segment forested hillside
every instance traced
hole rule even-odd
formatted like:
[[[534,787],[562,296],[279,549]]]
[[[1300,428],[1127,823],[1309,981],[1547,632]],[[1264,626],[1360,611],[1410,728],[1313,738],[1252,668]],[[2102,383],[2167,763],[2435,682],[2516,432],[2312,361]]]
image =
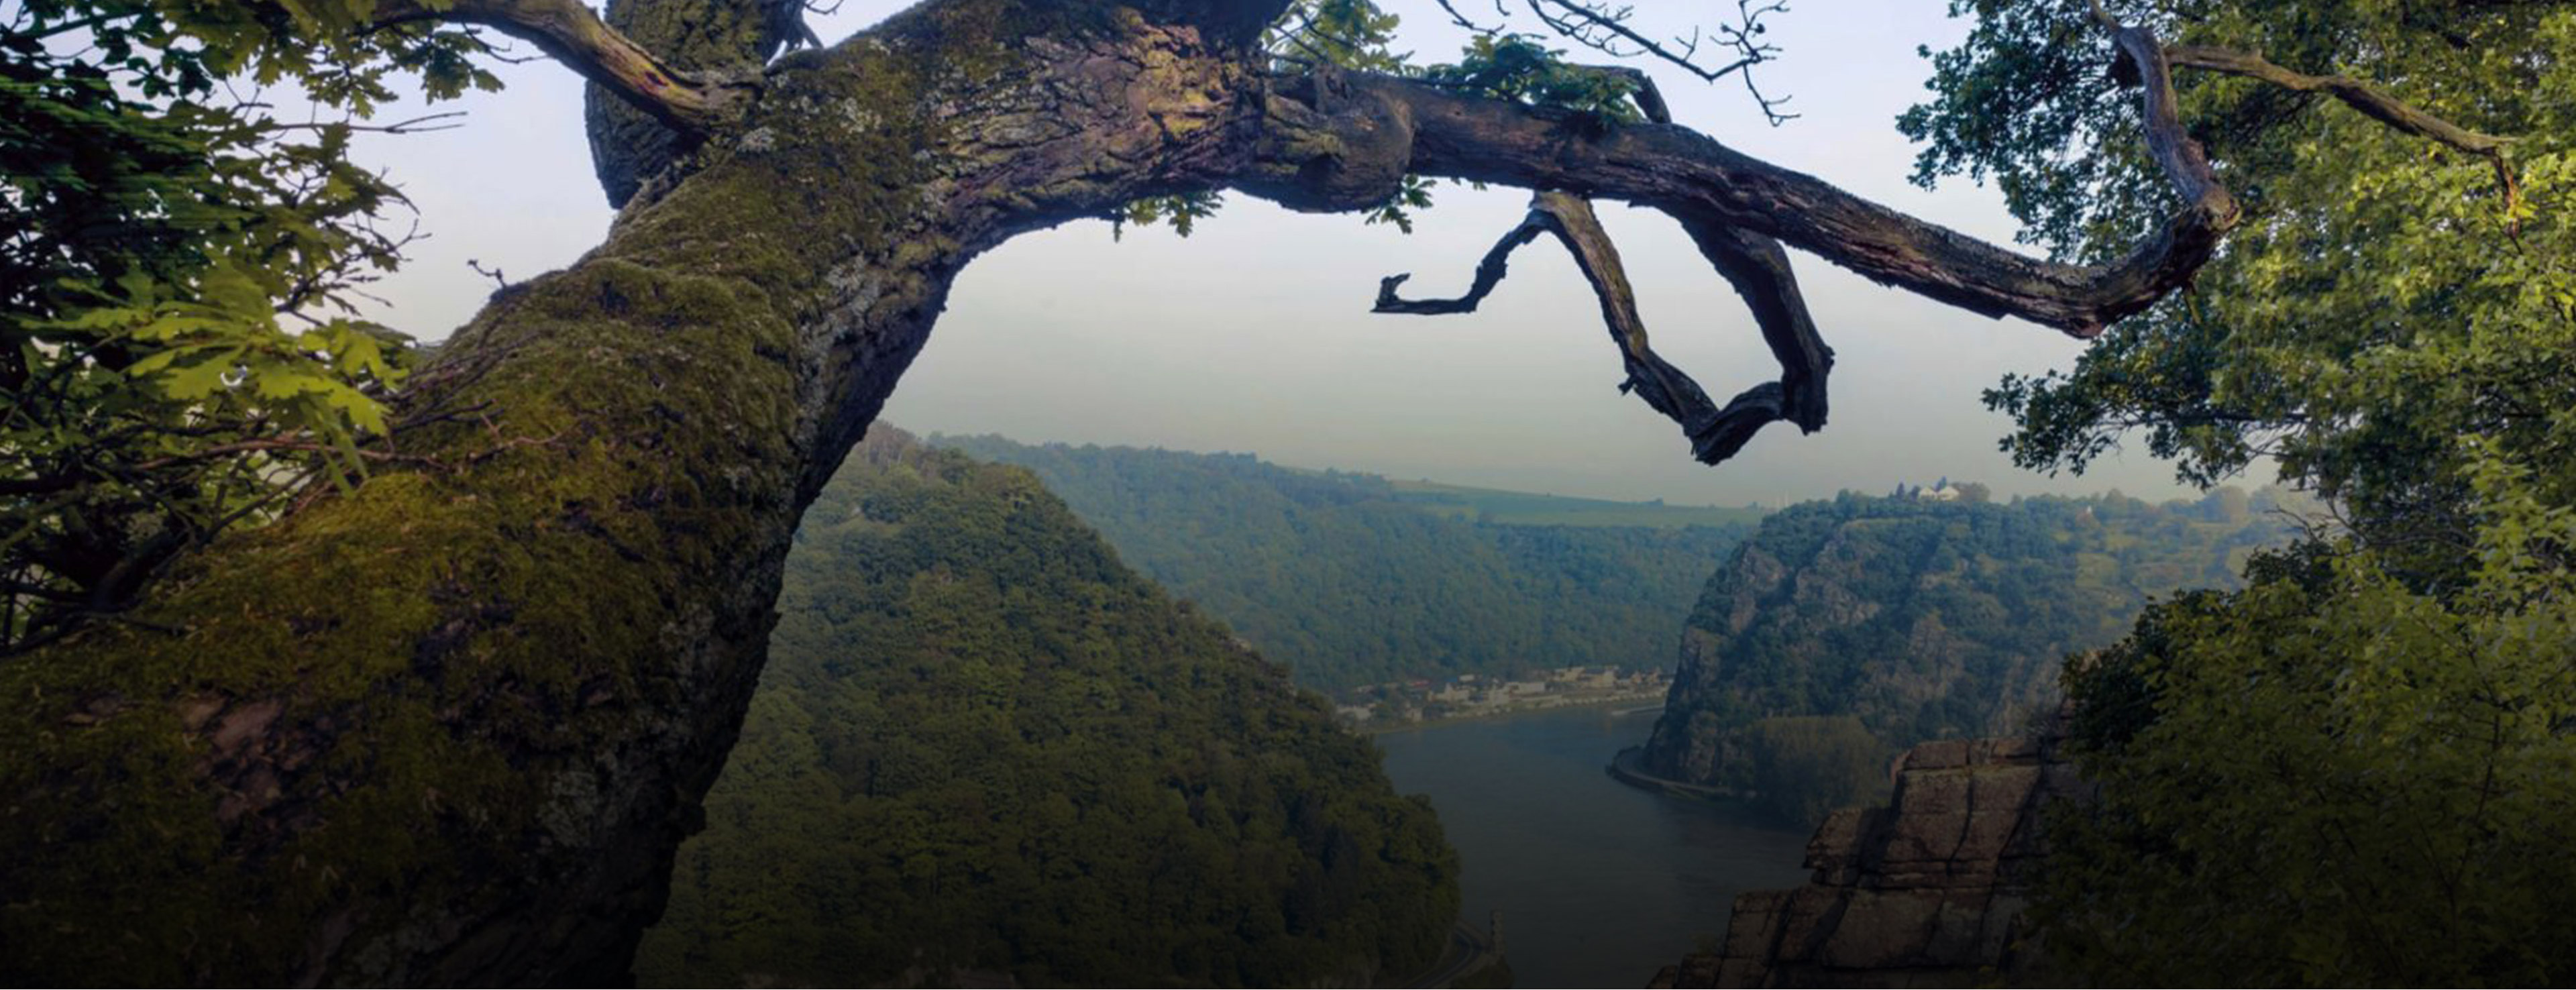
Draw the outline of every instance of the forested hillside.
[[[647,985],[841,985],[944,980],[959,970],[1006,971],[1022,985],[1283,985],[1399,979],[1431,964],[1459,910],[1455,860],[1428,805],[1392,793],[1370,744],[1336,729],[1320,699],[1291,686],[1282,670],[1234,644],[1226,631],[1119,564],[1107,546],[1026,472],[922,447],[880,425],[812,508],[790,557],[770,661],[734,755],[707,801],[708,829],[682,848],[668,915],[646,938],[638,968]]]
[[[1286,469],[1245,454],[1208,454],[1116,447],[1019,444],[999,437],[934,437],[931,442],[1032,470],[1143,573],[1220,617],[1265,654],[1288,665],[1300,683],[1330,689],[1415,677],[1509,673],[1572,665],[1658,666],[1672,655],[1675,617],[1687,610],[1708,572],[1749,527],[1706,522],[1748,515],[1747,510],[1720,510],[1558,499],[1437,486],[1399,487],[1375,475]],[[1614,518],[1618,525],[1526,525],[1495,521],[1478,507],[1509,504],[1509,518]]]
[[[1802,504],[1773,515],[1717,571],[1688,621],[1669,704],[1644,752],[1645,767],[1665,777],[1762,793],[1764,804],[1793,819],[1868,796],[1860,785],[1884,780],[1883,759],[1896,749],[1929,739],[2010,732],[2033,707],[2052,702],[2060,658],[2117,641],[2151,597],[2183,588],[2234,586],[2251,550],[2287,538],[2290,527],[2267,496],[2220,489],[2200,502],[2156,506],[2119,496],[2021,499],[2006,505],[1857,496]],[[1850,793],[1814,794],[1818,786]]]

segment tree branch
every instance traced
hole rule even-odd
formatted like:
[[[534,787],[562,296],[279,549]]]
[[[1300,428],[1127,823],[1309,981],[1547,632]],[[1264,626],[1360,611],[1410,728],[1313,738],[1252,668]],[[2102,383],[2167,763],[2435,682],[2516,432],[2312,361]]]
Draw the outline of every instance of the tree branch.
[[[1768,346],[1783,369],[1781,417],[1796,423],[1804,433],[1814,433],[1825,425],[1827,413],[1826,382],[1835,355],[1816,330],[1785,251],[1777,240],[1706,217],[1683,217],[1682,225],[1701,251],[1751,309]]]
[[[2018,316],[2086,340],[2187,282],[2240,217],[2237,208],[2172,117],[2169,86],[2148,101],[2166,109],[2149,117],[2164,147],[2190,147],[2189,155],[2161,155],[2186,204],[2125,259],[2107,267],[2060,264],[2011,251],[1862,199],[1819,179],[1746,156],[1684,126],[1650,123],[1625,125],[1603,132],[1563,111],[1453,93],[1426,83],[1391,76],[1320,71],[1275,81],[1261,104],[1263,134],[1222,181],[1293,208],[1330,211],[1365,209],[1386,201],[1404,173],[1567,192],[1588,198],[1617,199],[1777,239],[1880,282],[1988,316]]]
[[[2273,63],[2258,53],[2200,46],[2170,45],[2162,49],[2170,64],[2260,80],[2300,92],[2325,93],[2360,113],[2397,130],[2488,160],[2495,170],[2509,205],[2519,196],[2518,183],[2505,154],[2512,139],[2465,129],[2402,101],[2369,84],[2339,74],[2319,76],[2304,74]]]
[[[377,22],[386,24],[436,20],[487,26],[530,43],[589,80],[613,92],[675,130],[699,136],[721,128],[737,118],[750,97],[750,86],[678,70],[606,23],[580,0],[457,0],[443,9],[433,9],[422,0],[384,0],[377,8]]]
[[[1738,0],[1738,23],[1717,25],[1718,40],[1737,57],[1719,66],[1701,61],[1702,33],[1695,28],[1691,36],[1660,43],[1628,25],[1634,8],[1609,6],[1575,0],[1524,0],[1536,19],[1563,37],[1613,57],[1652,56],[1710,83],[1731,75],[1739,75],[1769,122],[1776,125],[1799,116],[1777,110],[1788,99],[1765,96],[1752,78],[1752,67],[1776,59],[1780,48],[1760,40],[1765,31],[1762,20],[1768,14],[1786,12],[1786,0]],[[1454,21],[1468,23],[1452,8],[1448,9]]]
[[[2178,101],[2172,87],[2170,69],[2164,48],[2148,28],[2121,25],[2094,0],[2091,4],[2092,17],[2111,34],[2114,44],[2128,57],[2138,73],[2143,103],[2142,112],[2144,135],[2151,157],[2157,162],[2187,210],[2208,213],[2221,234],[2242,215],[2232,196],[2218,181],[2201,145],[2184,130],[2178,118]]]
[[[613,0],[604,12],[609,27],[658,57],[668,67],[679,72],[715,76],[757,73],[778,51],[803,35],[800,0]],[[641,109],[606,85],[584,86],[585,122],[596,174],[611,205],[623,209],[642,188],[690,150],[698,136],[668,126],[665,121]]]
[[[2076,267],[2017,254],[1862,199],[1820,180],[1742,155],[1688,128],[1657,122],[1599,130],[1560,110],[1461,95],[1415,80],[1323,68],[1274,80],[1260,95],[1260,136],[1226,181],[1296,209],[1360,210],[1385,201],[1406,175],[1438,176],[1540,189],[1529,216],[1485,255],[1467,294],[1452,300],[1408,300],[1397,294],[1406,274],[1382,280],[1375,311],[1427,315],[1473,311],[1506,275],[1508,255],[1546,231],[1567,244],[1600,298],[1606,323],[1627,357],[1630,389],[1684,428],[1700,461],[1716,463],[1738,451],[1762,425],[1785,418],[1811,433],[1825,425],[1832,351],[1816,333],[1781,242],[1794,244],[1864,276],[1978,313],[2019,316],[2085,339],[2186,284],[2241,218],[2240,207],[2216,176],[2204,150],[2181,127],[2164,49],[2147,29],[2122,26],[2096,8],[2094,13],[2138,72],[2147,145],[2182,205],[2163,226],[2116,265]],[[1652,352],[1614,248],[1595,220],[1587,200],[1605,197],[1651,206],[1678,219],[1709,261],[1751,306],[1783,375],[1717,409],[1695,382]]]
[[[1766,238],[1707,223],[1693,225],[1692,233],[1708,256],[1751,303],[1784,368],[1784,379],[1747,390],[1721,410],[1691,377],[1653,352],[1618,253],[1587,199],[1561,192],[1543,191],[1534,195],[1530,214],[1485,255],[1465,296],[1444,300],[1406,300],[1395,291],[1409,276],[1399,275],[1382,280],[1375,313],[1437,315],[1472,312],[1505,276],[1509,254],[1546,233],[1554,236],[1569,250],[1599,301],[1606,329],[1621,349],[1628,378],[1619,386],[1682,427],[1697,459],[1713,465],[1735,455],[1764,425],[1792,417],[1811,433],[1824,419],[1824,376],[1831,363],[1831,351],[1817,338],[1778,244]]]
[[[2399,130],[2464,152],[2490,158],[2501,155],[2511,139],[2465,129],[2408,104],[2369,84],[2341,75],[2310,76],[2273,63],[2260,54],[2205,46],[2169,45],[2164,47],[2165,58],[2173,65],[2257,79],[2302,92],[2323,92],[2365,115]]]
[[[1382,278],[1373,312],[1382,314],[1447,315],[1475,312],[1483,299],[1506,277],[1509,254],[1554,228],[1545,212],[1535,208],[1521,224],[1505,235],[1480,261],[1468,293],[1455,299],[1409,300],[1397,296],[1397,289],[1412,276],[1407,273]]]

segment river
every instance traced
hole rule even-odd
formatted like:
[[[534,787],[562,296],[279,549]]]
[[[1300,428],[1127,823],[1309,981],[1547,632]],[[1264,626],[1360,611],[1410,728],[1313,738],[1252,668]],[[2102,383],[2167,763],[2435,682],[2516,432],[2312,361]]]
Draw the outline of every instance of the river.
[[[1462,859],[1465,918],[1479,928],[1499,908],[1505,954],[1521,987],[1643,987],[1661,966],[1677,962],[1701,942],[1723,936],[1734,897],[1749,890],[1796,886],[1808,877],[1800,866],[1808,833],[1772,826],[1734,807],[1658,796],[1617,782],[1602,770],[1618,749],[1643,741],[1654,723],[1652,711],[1616,718],[1606,709],[1558,710],[1378,735],[1387,771],[1400,792],[1428,794]]]

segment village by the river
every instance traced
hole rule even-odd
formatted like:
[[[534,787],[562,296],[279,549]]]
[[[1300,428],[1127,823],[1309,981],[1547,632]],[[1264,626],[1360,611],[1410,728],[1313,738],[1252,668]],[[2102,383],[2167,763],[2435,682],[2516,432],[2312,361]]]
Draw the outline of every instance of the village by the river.
[[[1347,725],[1365,732],[1457,720],[1562,708],[1614,705],[1660,706],[1670,687],[1670,672],[1661,669],[1631,670],[1617,666],[1567,666],[1510,679],[1465,674],[1443,679],[1416,679],[1375,684],[1342,692],[1334,699],[1337,715]]]

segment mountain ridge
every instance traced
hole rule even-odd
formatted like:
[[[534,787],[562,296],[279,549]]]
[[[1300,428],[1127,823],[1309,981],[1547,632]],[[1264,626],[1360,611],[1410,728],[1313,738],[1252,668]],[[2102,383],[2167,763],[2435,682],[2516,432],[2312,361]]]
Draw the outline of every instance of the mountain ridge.
[[[1122,560],[1221,618],[1307,685],[1335,690],[1391,681],[1475,674],[1505,676],[1567,666],[1661,667],[1675,646],[1673,617],[1688,610],[1709,570],[1749,526],[1690,524],[1723,510],[1569,499],[1451,486],[1405,488],[1378,475],[1281,467],[1249,454],[1207,454],[1127,447],[1031,445],[987,435],[930,439],[978,457],[1028,467],[1117,548]],[[1603,519],[1602,525],[1508,523],[1482,518],[1498,498],[1513,501],[1501,516],[1538,511]],[[1637,525],[1645,517],[1681,525]]]

